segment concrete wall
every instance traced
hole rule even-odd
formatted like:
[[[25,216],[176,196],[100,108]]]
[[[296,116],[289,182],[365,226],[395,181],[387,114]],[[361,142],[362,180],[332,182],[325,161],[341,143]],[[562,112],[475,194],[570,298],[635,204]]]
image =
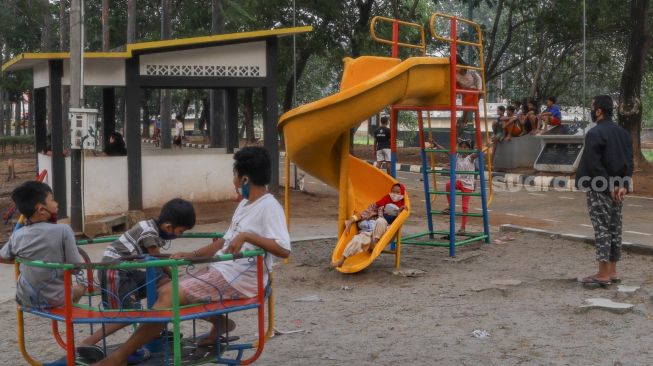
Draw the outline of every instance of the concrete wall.
[[[113,213],[122,213],[128,211],[127,158],[126,156],[106,156],[90,157],[86,156],[84,159],[83,184],[84,196],[84,209],[86,215],[99,215]]]
[[[527,168],[532,169],[535,161],[542,147],[543,143],[541,139],[537,138],[529,134],[519,137],[513,137],[510,141],[506,142],[505,141],[498,144],[493,161],[493,168],[500,170],[504,169]]]
[[[173,198],[178,197],[198,202],[224,200],[236,197],[232,181],[233,154],[203,154],[171,155],[147,155],[142,157],[143,167],[143,204],[145,208],[158,207]],[[84,174],[83,182],[85,215],[102,215],[128,212],[127,157],[85,156],[84,161]],[[47,168],[48,172],[45,182],[52,186],[51,168],[53,159],[49,156],[38,154],[39,171]],[[70,208],[70,158],[66,158],[67,194],[68,207]]]
[[[151,207],[160,206],[170,199],[177,197],[195,201],[213,201],[230,199],[236,197],[232,181],[233,173],[233,154],[214,154],[162,155],[143,156],[143,207]]]

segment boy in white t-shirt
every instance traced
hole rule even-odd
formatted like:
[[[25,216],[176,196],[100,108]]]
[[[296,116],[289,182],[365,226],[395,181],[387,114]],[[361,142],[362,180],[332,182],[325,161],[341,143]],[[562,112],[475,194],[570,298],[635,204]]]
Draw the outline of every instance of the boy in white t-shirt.
[[[233,184],[244,197],[236,209],[229,228],[222,239],[215,239],[212,243],[192,252],[175,253],[170,258],[183,259],[213,256],[217,254],[233,254],[252,249],[259,248],[266,250],[264,281],[268,284],[268,273],[273,263],[273,257],[286,258],[290,255],[290,239],[286,224],[283,208],[271,194],[267,193],[266,185],[270,182],[271,172],[270,154],[264,148],[251,146],[239,150],[234,156]],[[217,262],[191,276],[183,276],[179,281],[179,300],[181,305],[200,302],[221,301],[222,299],[249,298],[257,295],[256,263],[244,258],[231,261]],[[157,336],[163,328],[162,324],[151,323],[143,325],[117,350],[97,365],[109,365],[124,364],[128,356],[141,346]],[[172,308],[172,293],[170,284],[158,290],[158,299],[153,309]],[[214,322],[219,321],[221,331],[232,330],[236,327],[231,320],[228,325],[224,317],[212,320],[214,325],[206,340],[207,344],[215,344],[218,333]]]

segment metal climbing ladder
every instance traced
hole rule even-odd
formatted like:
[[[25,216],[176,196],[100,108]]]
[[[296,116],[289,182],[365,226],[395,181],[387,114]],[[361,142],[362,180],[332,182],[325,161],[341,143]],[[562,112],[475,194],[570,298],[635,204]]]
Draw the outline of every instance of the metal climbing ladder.
[[[403,237],[402,244],[449,247],[449,256],[455,256],[456,247],[480,241],[490,242],[490,237],[488,215],[488,200],[486,188],[484,153],[488,150],[483,148],[478,102],[473,105],[456,105],[457,95],[466,95],[473,94],[483,97],[485,116],[485,132],[488,139],[486,95],[481,27],[476,22],[435,12],[430,19],[430,30],[433,38],[450,44],[450,81],[451,89],[449,106],[418,108],[419,142],[420,146],[428,231]],[[450,137],[450,149],[437,149],[426,145],[422,111],[429,113],[433,110],[448,110],[451,116]],[[468,150],[457,150],[457,111],[469,111],[474,112],[474,128],[464,130],[474,133],[475,141],[475,148]],[[470,90],[457,88],[456,81],[456,72],[458,68],[480,71],[482,77],[483,85],[483,90]],[[465,239],[457,240],[456,231],[456,218],[461,216],[476,217],[483,217],[483,231],[479,233],[467,232],[460,235]],[[480,66],[457,65],[457,45],[476,47],[479,51]],[[472,213],[456,212],[456,196],[466,196],[481,197],[482,213]],[[457,174],[473,175],[479,178],[480,184],[480,191],[468,192],[458,192],[455,188]],[[477,154],[478,169],[471,171],[456,171],[457,153]],[[427,155],[433,153],[449,153],[449,169],[438,169],[432,164],[427,164]],[[457,28],[458,22],[464,23],[476,29],[476,41],[457,40]],[[432,210],[432,198],[449,194],[450,202],[448,211]],[[450,21],[450,37],[445,37],[438,34],[435,29],[437,19],[446,19]],[[434,216],[445,216],[449,215],[449,230],[434,230]],[[436,176],[449,176],[450,192],[437,188]],[[448,235],[448,241],[437,241],[435,236]],[[487,176],[491,176],[491,160],[488,165],[489,169]],[[433,180],[433,188],[430,183],[431,175]],[[491,185],[490,188],[490,202],[492,198]],[[492,154],[487,154],[490,160]]]

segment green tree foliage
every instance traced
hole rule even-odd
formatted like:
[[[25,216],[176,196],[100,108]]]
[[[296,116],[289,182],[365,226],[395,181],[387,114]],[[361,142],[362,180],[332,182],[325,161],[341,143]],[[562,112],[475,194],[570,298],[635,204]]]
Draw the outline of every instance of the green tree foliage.
[[[279,62],[279,99],[281,111],[315,100],[337,91],[342,70],[342,58],[363,55],[390,56],[390,47],[372,42],[369,33],[370,20],[373,16],[398,17],[427,27],[430,15],[436,11],[467,18],[471,6],[474,20],[480,23],[483,31],[487,81],[491,99],[514,99],[532,96],[541,100],[548,95],[556,95],[562,105],[587,105],[591,96],[599,93],[618,94],[621,74],[624,66],[629,30],[629,1],[607,0],[587,0],[587,42],[586,46],[587,74],[585,100],[582,94],[582,1],[568,0],[343,0],[339,1],[295,0],[295,22],[298,26],[311,25],[315,31],[296,36],[296,54],[293,55],[293,39],[289,37],[280,39]],[[30,0],[2,0],[3,10],[0,14],[0,40],[5,60],[25,51],[38,51],[44,13],[52,16],[52,40],[58,39],[61,1],[66,7],[68,0],[51,1],[48,7],[45,2]],[[289,0],[223,0],[225,32],[237,32],[293,26],[293,2]],[[211,33],[211,0],[172,0],[172,38],[207,35]],[[160,39],[161,0],[137,0],[136,40],[140,42]],[[109,13],[111,49],[119,49],[125,45],[127,22],[127,1],[111,0]],[[86,0],[86,51],[101,50],[101,0]],[[0,85],[11,95],[28,88],[31,82],[29,72],[5,75]],[[649,55],[643,85],[644,121],[651,121],[651,59]],[[173,91],[173,109],[179,111],[188,99],[201,105],[206,93],[200,90],[191,92]],[[428,54],[448,56],[448,46],[431,40],[427,30]],[[419,38],[416,32],[405,32],[402,28],[402,41],[417,43]],[[381,24],[376,28],[380,36],[390,38],[390,27]],[[259,114],[260,94],[253,93],[253,104]],[[157,93],[152,93],[150,109],[157,110]],[[293,57],[296,62],[297,91],[294,86]],[[401,57],[416,55],[415,51],[402,50]],[[469,37],[467,28],[460,26],[461,37]]]

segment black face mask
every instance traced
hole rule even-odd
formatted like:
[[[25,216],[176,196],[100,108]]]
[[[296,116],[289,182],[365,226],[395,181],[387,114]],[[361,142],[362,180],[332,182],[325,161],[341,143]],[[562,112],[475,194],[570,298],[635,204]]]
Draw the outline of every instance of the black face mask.
[[[592,122],[596,122],[597,117],[596,112],[596,110],[590,110],[590,115]]]

